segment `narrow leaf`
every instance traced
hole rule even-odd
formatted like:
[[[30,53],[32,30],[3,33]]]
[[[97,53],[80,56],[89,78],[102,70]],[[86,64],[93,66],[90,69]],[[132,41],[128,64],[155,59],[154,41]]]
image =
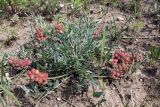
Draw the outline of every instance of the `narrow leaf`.
[[[4,93],[9,96],[13,98],[19,106],[21,106],[20,102],[18,100],[13,93],[12,93],[4,87],[5,86],[0,85],[0,89],[3,90]]]

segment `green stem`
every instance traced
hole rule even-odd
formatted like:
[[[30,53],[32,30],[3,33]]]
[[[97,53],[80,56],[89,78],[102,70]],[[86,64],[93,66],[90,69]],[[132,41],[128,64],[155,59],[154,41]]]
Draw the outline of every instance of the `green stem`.
[[[61,78],[68,76],[68,74],[64,74],[64,75],[53,77],[49,77],[48,80],[53,80]]]

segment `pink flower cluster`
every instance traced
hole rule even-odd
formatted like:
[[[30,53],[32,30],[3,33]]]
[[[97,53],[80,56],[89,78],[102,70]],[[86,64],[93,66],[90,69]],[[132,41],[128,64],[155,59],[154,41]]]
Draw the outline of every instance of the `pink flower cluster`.
[[[136,62],[138,62],[142,60],[142,55],[140,53],[130,54],[126,52],[124,52],[118,49],[119,50],[116,50],[113,56],[113,58],[110,63],[112,66],[113,67],[109,68],[110,72],[110,76],[113,78],[118,78],[123,77],[124,74],[128,71],[129,71],[130,68],[133,61],[134,60]]]
[[[43,33],[42,29],[40,27],[36,27],[38,28],[35,28],[35,36],[38,41],[43,41],[47,39],[47,38]]]
[[[55,25],[55,29],[57,33],[63,33],[63,24],[59,22],[56,22]]]
[[[12,57],[10,58],[9,58],[8,62],[10,62],[8,63],[14,67],[20,68],[24,68],[28,67],[31,63],[31,62],[28,58],[22,59],[20,59]]]
[[[32,80],[40,84],[44,84],[42,85],[47,84],[48,80],[48,73],[44,72],[40,72],[39,70],[33,68],[32,70],[31,68],[31,70],[27,72],[27,74],[31,80]]]
[[[31,80],[35,81],[40,84],[45,85],[43,84],[47,84],[48,80],[47,82],[48,78],[48,73],[44,73],[39,71],[39,70],[32,68],[31,70],[27,72],[27,74]],[[31,64],[31,62],[28,58],[22,59],[12,57],[8,59],[8,63],[17,69],[18,68],[19,69],[20,67],[20,69],[29,67]]]

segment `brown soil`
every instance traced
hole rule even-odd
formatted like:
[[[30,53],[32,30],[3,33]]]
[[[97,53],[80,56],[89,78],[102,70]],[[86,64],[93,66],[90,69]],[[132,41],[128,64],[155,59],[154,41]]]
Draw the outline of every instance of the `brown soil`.
[[[30,35],[30,30],[29,23],[25,22],[18,22],[20,23],[12,27],[11,25],[10,27],[11,22],[4,20],[3,20],[1,24],[0,33],[0,42],[1,40],[0,47],[1,47],[0,50],[0,60],[3,57],[4,53],[10,54],[14,54],[19,51],[20,47],[21,46],[27,42],[29,41]],[[7,30],[10,32],[8,32],[4,30],[1,29],[4,28],[4,27],[8,29],[13,29],[17,34],[16,36],[15,34],[16,38],[16,39],[12,41],[7,45],[5,45],[5,41],[9,40],[8,39],[7,37],[11,37],[13,35],[9,34],[11,33],[10,30]]]

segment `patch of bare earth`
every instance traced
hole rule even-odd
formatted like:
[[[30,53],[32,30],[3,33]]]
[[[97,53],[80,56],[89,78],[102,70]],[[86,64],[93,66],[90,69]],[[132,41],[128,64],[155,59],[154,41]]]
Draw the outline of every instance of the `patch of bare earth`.
[[[2,58],[5,53],[10,54],[14,54],[19,51],[20,47],[21,46],[29,41],[30,35],[30,33],[31,35],[30,30],[31,32],[29,24],[26,22],[18,22],[20,23],[14,26],[10,26],[11,23],[9,21],[3,20],[0,28],[0,39],[1,43],[0,44],[0,59]],[[12,41],[6,45],[5,43],[8,39],[8,38],[12,36],[12,32],[9,30],[13,30],[13,32],[16,32],[16,35],[13,36],[16,36],[16,39]],[[4,28],[8,29],[7,31],[5,30],[4,29]]]

